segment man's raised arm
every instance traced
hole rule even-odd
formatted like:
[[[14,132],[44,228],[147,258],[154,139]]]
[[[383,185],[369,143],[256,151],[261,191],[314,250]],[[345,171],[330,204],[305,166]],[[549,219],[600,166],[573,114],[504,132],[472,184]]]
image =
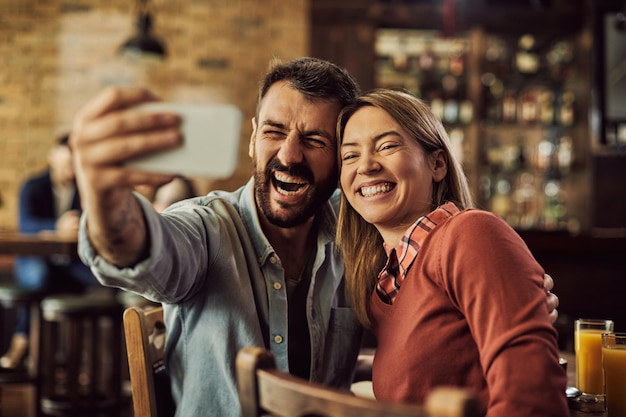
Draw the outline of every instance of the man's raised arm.
[[[87,232],[91,243],[102,258],[118,267],[131,266],[147,256],[149,248],[146,222],[139,202],[133,193],[134,187],[140,184],[158,186],[171,180],[173,175],[148,173],[125,167],[125,163],[129,160],[148,153],[173,148],[181,144],[180,117],[170,113],[153,113],[134,111],[133,106],[158,99],[146,89],[127,87],[108,87],[93,98],[76,115],[70,140],[76,173],[76,178],[87,223]]]

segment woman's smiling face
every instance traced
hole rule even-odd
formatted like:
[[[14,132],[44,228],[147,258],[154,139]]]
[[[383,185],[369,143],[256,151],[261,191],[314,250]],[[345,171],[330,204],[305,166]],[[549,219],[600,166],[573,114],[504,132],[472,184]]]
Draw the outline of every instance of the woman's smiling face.
[[[440,181],[445,174],[438,168],[437,159],[442,156],[440,150],[428,155],[419,143],[393,118],[385,110],[372,106],[364,106],[356,111],[346,123],[340,147],[341,170],[340,181],[344,193],[351,206],[368,222],[376,226],[380,230],[406,228],[420,217],[431,211],[433,185],[433,181]]]

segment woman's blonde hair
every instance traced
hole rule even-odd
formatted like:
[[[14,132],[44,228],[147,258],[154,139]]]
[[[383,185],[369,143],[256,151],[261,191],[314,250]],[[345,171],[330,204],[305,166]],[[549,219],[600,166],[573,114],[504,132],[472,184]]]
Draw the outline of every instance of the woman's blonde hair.
[[[346,106],[339,115],[337,126],[338,150],[343,140],[343,135],[347,122],[359,109],[369,106],[380,108],[386,112],[421,145],[427,154],[442,149],[447,163],[447,172],[442,181],[433,184],[432,210],[447,201],[455,202],[460,209],[474,206],[468,182],[459,161],[453,153],[450,140],[444,127],[423,101],[406,92],[386,89],[376,89],[362,96],[353,104]],[[369,312],[369,301],[379,273],[384,266],[387,257],[383,247],[383,240],[375,227],[367,222],[352,208],[342,193],[339,215],[336,241],[344,261],[347,292],[352,301],[356,315],[365,326],[372,327]]]

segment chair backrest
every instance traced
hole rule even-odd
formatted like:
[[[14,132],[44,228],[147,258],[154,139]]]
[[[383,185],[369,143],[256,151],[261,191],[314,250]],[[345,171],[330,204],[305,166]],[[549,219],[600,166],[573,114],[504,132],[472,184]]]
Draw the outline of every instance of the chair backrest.
[[[134,417],[160,417],[173,416],[175,408],[171,395],[169,380],[163,361],[165,344],[165,326],[162,307],[151,307],[143,308],[134,306],[126,309],[123,317],[130,378],[131,383]]]
[[[457,388],[445,387],[434,389],[424,406],[384,402],[368,398],[358,397],[349,393],[315,384],[276,369],[273,355],[264,348],[248,347],[238,352],[236,365],[241,412],[241,417],[255,417],[269,414],[276,417],[303,417],[307,416],[338,417],[471,417],[479,416],[477,399],[467,391]]]

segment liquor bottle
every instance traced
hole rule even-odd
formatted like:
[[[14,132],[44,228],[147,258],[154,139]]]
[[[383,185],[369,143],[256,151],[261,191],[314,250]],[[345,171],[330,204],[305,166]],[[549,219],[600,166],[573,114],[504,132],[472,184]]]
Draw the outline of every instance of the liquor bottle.
[[[457,78],[450,74],[443,76],[441,82],[445,97],[444,102],[444,111],[443,118],[444,122],[450,124],[457,123],[459,115],[459,103],[458,99],[459,91],[459,82]]]
[[[448,66],[449,66],[448,71],[453,75],[459,77],[463,75],[465,71],[465,46],[462,40],[458,39],[459,40],[453,41],[452,51],[449,57]]]
[[[518,140],[518,152],[516,162],[513,186],[514,186],[514,197],[513,195],[515,217],[517,221],[516,227],[523,229],[529,229],[536,226],[538,216],[536,198],[535,176],[530,168],[527,157],[523,137]]]
[[[537,170],[544,172],[550,168],[555,151],[555,147],[553,143],[546,136],[537,144],[535,164]]]
[[[555,79],[563,79],[571,76],[573,57],[574,59],[574,47],[572,41],[568,39],[561,39],[554,43],[546,54],[546,60],[548,67],[548,73]]]
[[[559,141],[557,148],[557,158],[559,170],[565,174],[566,174],[570,171],[573,161],[574,155],[573,142],[571,137],[567,136],[562,136]]]
[[[504,173],[499,173],[494,180],[494,189],[493,196],[491,199],[491,205],[490,209],[493,213],[510,222],[509,218],[512,207],[511,198],[511,183],[509,177]]]
[[[445,99],[444,104],[444,122],[450,124],[457,123],[459,116],[459,104],[455,96],[450,96]]]
[[[504,91],[502,98],[502,121],[506,123],[513,123],[516,121],[517,113],[517,104],[515,95],[515,91],[511,89],[508,89]]]
[[[567,194],[563,184],[563,178],[557,166],[547,172],[545,177],[543,190],[545,201],[543,216],[543,228],[550,230],[563,229],[567,228],[568,219],[567,200]]]
[[[536,44],[536,40],[534,36],[530,34],[525,34],[519,38],[517,51],[515,55],[515,67],[517,71],[523,74],[535,74],[539,71],[540,65],[540,58],[535,50]]]
[[[546,125],[550,125],[554,123],[555,115],[554,107],[554,103],[555,97],[554,92],[548,89],[542,89],[538,94],[538,118],[541,124]]]
[[[512,61],[511,56],[511,51],[505,40],[497,35],[487,36],[485,52],[485,68],[499,76],[510,73],[512,69],[511,68]]]
[[[502,97],[504,89],[502,81],[496,77],[493,73],[485,73],[481,75],[481,82],[485,88],[486,105],[485,112],[485,118],[492,122],[500,122],[502,119]]]
[[[568,90],[563,92],[560,97],[559,110],[558,116],[560,124],[565,127],[571,127],[574,123],[575,119],[574,108],[574,103],[575,97],[573,92]]]
[[[471,123],[474,117],[474,107],[472,101],[466,98],[460,102],[459,109],[459,121],[464,124],[468,124]]]
[[[533,89],[527,89],[521,93],[518,99],[518,119],[521,123],[526,124],[534,124],[537,119],[537,110],[536,91]]]
[[[419,56],[418,59],[418,64],[421,70],[426,72],[435,70],[437,66],[438,57],[434,49],[433,45],[434,41],[430,39],[426,41],[426,44],[423,51]]]

